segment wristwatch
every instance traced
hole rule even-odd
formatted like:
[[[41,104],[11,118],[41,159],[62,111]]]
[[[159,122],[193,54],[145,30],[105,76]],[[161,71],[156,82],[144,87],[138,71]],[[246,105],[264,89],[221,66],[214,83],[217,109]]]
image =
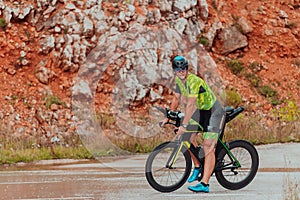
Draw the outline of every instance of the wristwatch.
[[[186,124],[182,124],[182,126],[186,129],[188,125]]]

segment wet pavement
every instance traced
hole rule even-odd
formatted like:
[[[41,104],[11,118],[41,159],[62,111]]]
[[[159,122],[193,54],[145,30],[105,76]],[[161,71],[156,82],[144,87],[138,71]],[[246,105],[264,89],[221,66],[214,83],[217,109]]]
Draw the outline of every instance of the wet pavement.
[[[290,199],[288,195],[297,196],[300,198],[299,190],[300,176],[300,162],[299,155],[300,143],[294,143],[290,144],[277,144],[257,146],[260,158],[260,168],[258,173],[252,183],[243,189],[236,191],[227,190],[221,187],[213,176],[211,179],[210,186],[211,193],[207,194],[199,194],[193,193],[187,190],[187,183],[180,189],[171,193],[161,193],[156,191],[149,186],[144,175],[144,168],[147,155],[124,156],[117,158],[107,158],[96,161],[81,160],[80,162],[73,160],[63,160],[41,161],[32,165],[24,164],[20,164],[12,168],[3,168],[0,172],[0,199],[6,200],[13,199],[73,199],[102,199],[106,200],[125,199],[191,199],[208,199],[212,200],[225,199],[251,199],[275,200]]]

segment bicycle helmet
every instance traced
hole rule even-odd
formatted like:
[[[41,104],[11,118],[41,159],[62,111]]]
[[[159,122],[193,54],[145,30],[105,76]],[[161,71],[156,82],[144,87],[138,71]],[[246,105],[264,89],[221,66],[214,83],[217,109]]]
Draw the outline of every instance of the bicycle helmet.
[[[177,56],[173,59],[172,64],[172,66],[173,70],[178,71],[183,70],[187,70],[188,68],[188,61],[182,56]]]

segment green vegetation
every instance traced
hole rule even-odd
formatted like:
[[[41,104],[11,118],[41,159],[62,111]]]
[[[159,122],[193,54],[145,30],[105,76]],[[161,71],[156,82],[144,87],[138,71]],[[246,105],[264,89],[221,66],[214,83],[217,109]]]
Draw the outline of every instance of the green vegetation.
[[[242,61],[241,61],[237,59],[229,59],[231,60],[227,60],[226,63],[226,67],[228,67],[231,71],[234,74],[238,76],[242,74],[242,73],[245,69],[244,65],[243,65]]]
[[[38,160],[59,159],[67,158],[78,159],[88,159],[92,158],[92,156],[83,146],[77,147],[71,147],[55,146],[54,148],[54,152],[56,152],[56,155],[53,155],[50,149],[46,147],[42,147],[38,149],[36,148],[30,148],[12,149],[1,148],[0,151],[1,156],[0,159],[0,163],[3,164],[11,164],[19,162],[30,162]]]
[[[270,98],[268,97],[273,97],[277,95],[277,92],[269,86],[267,85],[259,87],[259,90],[260,94],[264,96],[265,97]]]
[[[159,135],[154,137],[144,139],[140,138],[135,138],[128,136],[127,137],[127,138],[121,141],[114,141],[115,144],[122,149],[133,153],[144,153],[151,152],[154,148],[155,147],[163,142],[167,141],[167,138],[163,135]]]
[[[102,113],[98,113],[96,117],[99,122],[101,127],[107,129],[108,129],[113,125],[116,123],[115,120],[115,118],[110,114]]]
[[[297,27],[296,23],[294,22],[287,22],[285,26],[287,28],[292,29]]]
[[[256,75],[252,73],[247,73],[245,76],[249,81],[253,87],[258,88],[261,82],[261,79]]]
[[[258,92],[265,97],[269,99],[271,104],[273,105],[277,105],[280,104],[279,96],[278,95],[277,91],[274,90],[274,89],[267,85],[263,85],[265,86],[259,86],[258,88]]]
[[[230,122],[226,128],[225,139],[228,141],[235,139],[244,139],[250,141],[255,144],[266,144],[273,143],[296,142],[300,142],[300,133],[299,135],[300,127],[300,123],[290,122],[281,123],[281,122],[275,120],[275,118],[269,121],[262,117],[254,116],[247,116],[240,114],[237,118]]]
[[[1,30],[5,30],[6,26],[7,26],[5,20],[2,18],[0,18],[0,27],[3,29]]]
[[[61,105],[65,105],[65,103],[59,99],[59,97],[52,95],[47,95],[49,96],[45,96],[44,99],[46,108],[50,109],[48,108],[50,108],[52,104]]]
[[[240,93],[237,92],[236,89],[232,89],[234,90],[228,90],[224,91],[226,92],[226,104],[227,106],[238,107],[242,102],[242,95],[241,97]]]
[[[198,42],[204,46],[207,46],[209,42],[208,38],[205,37],[201,34],[199,34],[198,38]]]
[[[124,154],[120,149],[124,150],[126,154],[131,153],[144,153],[152,151],[154,147],[163,142],[174,139],[173,127],[170,126],[160,130],[160,133],[148,138],[139,138],[128,135],[119,130],[115,130],[113,135],[107,136],[112,143],[119,148],[112,149],[96,148],[90,151],[94,153],[91,153],[85,148],[78,136],[73,136],[72,138],[66,139],[56,144],[42,143],[35,138],[16,138],[2,130],[0,136],[0,164],[10,164],[20,162],[30,162],[36,160],[68,158],[81,159],[89,159],[93,157]],[[297,106],[295,101],[287,101],[286,106],[281,109],[272,111],[274,118],[268,122],[265,118],[252,115],[248,116],[242,113],[234,120],[230,122],[226,128],[226,133],[224,137],[225,141],[237,139],[244,139],[250,141],[255,144],[265,144],[281,142],[300,142],[299,106]],[[114,118],[110,115],[101,113],[97,119],[100,120],[101,127],[108,129],[116,123]],[[240,94],[235,90],[227,91],[228,94],[227,99],[233,107],[241,103],[241,99]],[[145,119],[144,115],[137,119]],[[246,105],[245,110],[249,109]]]
[[[300,120],[300,107],[297,105],[295,100],[288,100],[285,102],[285,106],[279,109],[274,109],[273,112],[277,118],[278,119],[283,122],[296,122]]]
[[[44,144],[44,145],[40,144],[36,139],[30,138],[17,138],[10,134],[1,131],[0,140],[0,164],[11,164],[19,162],[29,162],[37,160],[60,159],[64,158],[83,159],[88,159],[92,158],[92,156],[81,143],[78,137],[72,138],[69,139],[68,143],[60,144],[52,144],[52,148],[48,145]]]
[[[252,72],[259,71],[261,70],[262,66],[261,64],[255,61],[251,63],[250,62],[249,68],[250,68]]]
[[[240,17],[237,17],[235,16],[233,17],[234,21],[232,25],[241,33],[244,34],[242,27],[238,22],[238,21]]]
[[[129,4],[133,4],[132,1],[133,0],[124,0],[124,3]]]
[[[260,63],[256,62],[252,62],[249,66],[250,72],[247,72],[243,62],[238,59],[228,59],[225,65],[230,69],[232,73],[240,77],[245,77],[257,91],[258,93],[268,99],[272,105],[279,105],[281,102],[278,94],[277,91],[270,86],[268,85],[262,85],[262,81],[258,75],[256,75],[256,72],[260,71],[262,69],[262,65]]]

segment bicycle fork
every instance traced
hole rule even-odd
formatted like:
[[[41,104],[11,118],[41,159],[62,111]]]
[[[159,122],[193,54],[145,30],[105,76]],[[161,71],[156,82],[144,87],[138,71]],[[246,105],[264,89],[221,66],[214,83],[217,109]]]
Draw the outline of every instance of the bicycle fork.
[[[187,146],[189,149],[190,143],[186,141],[181,141],[177,146],[177,148],[174,148],[174,149],[171,154],[167,162],[166,167],[166,168],[173,169],[174,169],[174,165],[177,160],[178,156],[181,151],[183,147],[183,146]]]

